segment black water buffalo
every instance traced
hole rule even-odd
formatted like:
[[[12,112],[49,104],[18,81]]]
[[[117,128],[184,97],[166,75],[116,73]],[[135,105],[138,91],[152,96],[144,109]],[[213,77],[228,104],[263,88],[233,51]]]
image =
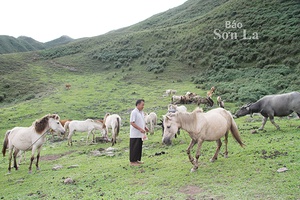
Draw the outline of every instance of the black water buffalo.
[[[262,125],[259,129],[262,130],[264,127],[269,117],[271,122],[277,129],[281,129],[280,128],[274,121],[274,116],[283,117],[283,116],[287,116],[294,112],[296,112],[299,118],[300,116],[300,93],[298,92],[292,92],[288,93],[275,95],[269,95],[265,96],[257,101],[258,102],[248,104],[239,109],[235,115],[238,117],[244,116],[248,114],[252,115],[252,113],[260,113],[264,116],[263,120]]]

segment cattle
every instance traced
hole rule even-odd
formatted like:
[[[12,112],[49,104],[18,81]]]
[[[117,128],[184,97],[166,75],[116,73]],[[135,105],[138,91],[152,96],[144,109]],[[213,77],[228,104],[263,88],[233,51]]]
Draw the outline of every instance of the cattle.
[[[252,103],[245,105],[238,110],[235,115],[237,117],[245,116],[245,115],[249,114],[252,116],[253,113],[260,113],[263,117],[262,125],[259,129],[259,130],[263,130],[268,118],[269,118],[272,124],[279,130],[280,128],[274,121],[274,116],[283,117],[283,116],[287,116],[294,112],[296,112],[299,118],[300,116],[300,93],[298,92],[291,92],[289,93],[273,95],[268,95],[263,97],[254,103]]]

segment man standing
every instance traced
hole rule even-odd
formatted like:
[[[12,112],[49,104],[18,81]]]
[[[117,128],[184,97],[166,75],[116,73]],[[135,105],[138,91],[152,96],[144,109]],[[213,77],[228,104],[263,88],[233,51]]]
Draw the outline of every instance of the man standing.
[[[142,99],[140,99],[136,101],[136,108],[131,112],[130,121],[130,165],[133,166],[137,166],[144,163],[141,160],[142,152],[143,138],[146,137],[145,133],[149,131],[147,127],[145,122],[143,110],[145,101]]]

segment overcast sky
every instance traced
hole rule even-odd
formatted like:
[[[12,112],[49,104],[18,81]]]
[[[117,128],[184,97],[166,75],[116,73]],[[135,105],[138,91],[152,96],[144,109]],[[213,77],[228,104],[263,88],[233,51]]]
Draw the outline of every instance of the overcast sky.
[[[23,36],[27,36],[41,42],[46,42],[57,38],[63,35],[67,35],[75,39],[100,35],[112,30],[128,26],[141,21],[153,15],[183,4],[187,0],[72,0],[74,1],[66,0],[3,0],[0,4],[1,8],[0,15],[1,22],[0,27],[0,35],[7,35],[15,37]]]

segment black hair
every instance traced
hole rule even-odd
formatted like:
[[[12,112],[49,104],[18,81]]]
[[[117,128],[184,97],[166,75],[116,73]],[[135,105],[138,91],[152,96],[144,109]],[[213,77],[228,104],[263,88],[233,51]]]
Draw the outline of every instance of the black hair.
[[[145,102],[145,100],[143,99],[138,99],[136,102],[136,106],[140,104],[141,102]]]

